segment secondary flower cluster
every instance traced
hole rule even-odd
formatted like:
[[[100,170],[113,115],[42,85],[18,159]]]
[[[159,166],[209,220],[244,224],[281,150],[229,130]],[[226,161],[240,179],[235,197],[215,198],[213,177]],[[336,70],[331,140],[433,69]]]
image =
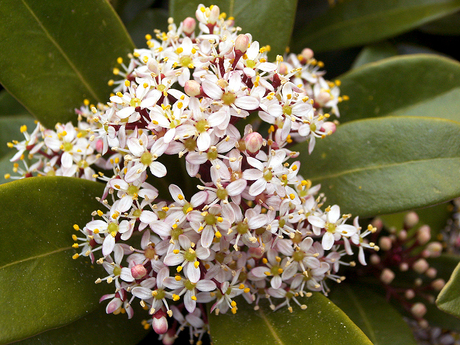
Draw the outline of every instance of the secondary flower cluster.
[[[58,175],[103,180],[106,184],[101,209],[93,212],[93,219],[83,227],[75,226],[80,235],[73,236],[81,255],[91,257],[105,268],[107,275],[97,281],[115,282],[115,292],[100,298],[108,301],[107,313],[125,312],[132,318],[135,298],[151,313],[153,329],[169,344],[177,333],[187,325],[200,338],[207,329],[204,303],[212,303],[211,312],[238,312],[235,297],[240,296],[257,308],[260,298],[268,298],[273,309],[298,304],[303,310],[307,307],[297,298],[311,295],[311,291],[329,291],[325,280],[342,281],[339,271],[341,265],[355,265],[341,259],[358,248],[360,263],[365,264],[363,248],[379,248],[363,239],[376,228],[360,229],[357,217],[352,224],[345,224],[351,215],[342,215],[338,205],[322,208],[325,198],[317,195],[320,187],[299,175],[299,153],[288,149],[293,141],[306,141],[305,150],[312,151],[318,138],[323,138],[335,132],[335,123],[328,121],[331,113],[338,116],[339,84],[323,80],[322,64],[314,59],[312,50],[306,49],[299,55],[278,56],[275,62],[267,62],[268,47],[262,47],[248,34],[239,34],[232,18],[227,19],[217,6],[206,7],[199,5],[195,18],[186,18],[178,27],[170,19],[168,32],[156,32],[156,40],[147,34],[148,49],[135,49],[127,66],[119,59],[120,67],[113,71],[124,80],[109,82],[115,88],[108,104],[94,106],[87,103],[78,111],[79,121],[77,129],[70,123],[48,130],[40,126],[30,135],[23,129],[27,140],[9,144],[19,150],[12,161],[23,160],[24,168],[15,165],[15,171],[23,177],[38,175]],[[164,155],[177,155],[177,165],[183,162],[191,181],[198,183],[197,192],[187,196],[178,184],[169,184],[168,195],[161,195],[153,185],[177,179],[174,170],[163,161]],[[95,171],[95,167],[114,171],[111,177]],[[167,316],[174,318],[175,322],[168,332]]]

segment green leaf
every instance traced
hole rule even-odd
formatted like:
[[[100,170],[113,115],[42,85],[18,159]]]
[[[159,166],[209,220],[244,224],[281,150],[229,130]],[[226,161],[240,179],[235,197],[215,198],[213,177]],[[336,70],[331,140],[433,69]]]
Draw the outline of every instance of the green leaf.
[[[103,344],[120,345],[134,345],[144,338],[148,332],[143,327],[141,323],[148,313],[140,308],[136,308],[137,304],[133,305],[136,310],[133,319],[128,319],[126,315],[107,315],[105,309],[106,301],[98,307],[95,311],[68,325],[42,333],[30,338],[15,343],[15,345],[31,345],[54,344],[74,344],[97,345]]]
[[[101,205],[94,198],[102,194],[103,185],[86,180],[60,177],[43,177],[26,179],[0,185],[0,216],[3,220],[0,225],[0,293],[0,302],[2,309],[0,316],[0,340],[1,344],[26,338],[41,332],[67,324],[94,310],[98,305],[98,300],[107,288],[101,284],[95,286],[94,281],[105,272],[101,267],[94,267],[87,258],[76,260],[71,259],[76,250],[71,247],[72,243],[73,224],[77,223],[82,226],[91,219],[91,213]]]
[[[397,311],[380,295],[362,285],[343,283],[335,287],[330,296],[331,300],[364,332],[375,345],[395,345],[399,344],[404,345],[416,344],[411,330],[398,311]]]
[[[457,61],[433,55],[413,55],[387,59],[380,62],[367,65],[341,76],[341,93],[349,96],[351,100],[341,103],[340,109],[341,115],[340,122],[345,122],[363,118],[396,115],[423,116],[436,117],[460,121],[460,66]]]
[[[357,57],[352,66],[352,70],[366,64],[378,61],[387,58],[392,57],[398,54],[396,47],[392,44],[388,42],[382,42],[375,44],[364,47]]]
[[[306,310],[301,310],[295,303],[291,302],[294,307],[294,312],[290,314],[286,307],[274,312],[269,307],[268,300],[262,300],[259,304],[260,308],[256,311],[242,299],[238,304],[238,311],[236,315],[230,313],[218,315],[212,314],[209,317],[211,339],[215,345],[260,344],[326,344],[339,344],[343,345],[350,344],[372,344],[364,334],[342,311],[323,295],[315,292],[311,298],[297,298],[308,306]]]
[[[134,42],[137,47],[146,47],[146,42],[145,35],[149,34],[153,35],[153,30],[158,29],[163,31],[167,31],[168,21],[168,11],[163,9],[148,9],[140,13],[136,18],[126,25],[126,27],[132,38]]]
[[[460,168],[460,123],[444,119],[417,117],[399,117],[386,117],[349,122],[338,127],[334,134],[318,141],[312,155],[307,154],[307,143],[301,143],[292,149],[301,152],[301,160],[300,175],[309,179],[314,183],[323,185],[321,191],[327,196],[327,205],[338,204],[343,212],[365,217],[381,214],[392,213],[436,204],[452,199],[460,195],[460,184],[458,178],[458,172]]]
[[[460,264],[458,264],[452,275],[447,283],[444,288],[440,292],[436,301],[437,306],[443,311],[453,315],[460,318]]]
[[[176,23],[183,20],[187,17],[195,17],[195,13],[198,5],[203,3],[205,6],[218,5],[221,12],[227,13],[227,18],[231,16],[235,18],[235,25],[242,28],[241,33],[250,33],[255,41],[256,39],[262,45],[271,45],[271,50],[268,56],[272,59],[278,54],[284,54],[286,48],[289,44],[294,22],[297,0],[271,0],[257,1],[235,0],[209,0],[205,1],[199,0],[170,0],[170,15],[175,19]]]
[[[298,52],[304,47],[309,47],[316,51],[325,51],[357,46],[379,41],[402,33],[434,20],[453,13],[460,9],[460,0],[381,0],[377,1],[359,0],[350,0],[339,3],[324,14],[309,23],[301,30],[294,32],[293,41],[293,49]]]
[[[104,0],[58,1],[4,0],[0,7],[0,15],[2,22],[0,29],[0,81],[8,91],[24,105],[45,127],[52,128],[56,122],[65,122],[77,119],[73,110],[79,107],[85,98],[93,102],[106,102],[111,90],[107,83],[112,76],[112,69],[115,65],[117,57],[124,56],[133,49],[133,44],[122,24],[110,4]]]
[[[454,36],[460,35],[460,27],[458,24],[460,20],[460,12],[455,13],[450,15],[429,23],[419,28],[423,32],[435,35],[456,35]]]
[[[0,91],[0,116],[19,115],[24,115],[28,114],[27,110],[12,96],[5,90],[1,90],[3,91]]]

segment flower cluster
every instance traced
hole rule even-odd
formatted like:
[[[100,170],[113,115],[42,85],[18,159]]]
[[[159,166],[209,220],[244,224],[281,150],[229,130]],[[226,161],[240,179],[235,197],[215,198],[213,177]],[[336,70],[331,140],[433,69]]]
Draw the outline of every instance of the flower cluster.
[[[305,309],[297,297],[310,296],[312,291],[328,292],[327,278],[339,283],[345,278],[338,274],[341,265],[355,265],[343,258],[358,248],[359,262],[366,264],[363,248],[379,248],[363,239],[376,228],[361,229],[356,218],[352,224],[346,224],[351,215],[342,215],[337,204],[322,209],[325,198],[317,195],[320,187],[299,175],[299,152],[288,149],[294,141],[306,141],[305,148],[311,153],[317,140],[333,133],[336,125],[329,120],[331,113],[339,117],[339,82],[328,82],[323,78],[322,63],[316,60],[311,49],[306,49],[299,55],[277,56],[275,63],[267,60],[268,46],[262,47],[248,34],[240,34],[231,17],[227,19],[217,6],[206,7],[199,5],[195,19],[187,18],[178,26],[170,19],[168,32],[156,32],[156,38],[146,35],[148,48],[135,50],[126,66],[119,58],[120,67],[113,70],[122,80],[109,82],[115,89],[107,104],[90,105],[88,101],[78,110],[79,122],[77,129],[70,123],[48,130],[40,126],[22,142],[10,143],[19,150],[12,161],[24,161],[24,168],[15,165],[15,171],[22,177],[38,175],[59,175],[102,180],[107,184],[100,200],[102,210],[96,210],[91,221],[81,228],[74,225],[79,234],[73,236],[79,255],[90,257],[105,268],[107,275],[96,282],[114,283],[116,291],[101,298],[108,301],[107,313],[126,312],[130,318],[133,314],[132,304],[136,299],[149,311],[153,328],[167,344],[186,325],[200,338],[207,329],[204,303],[211,303],[211,313],[238,312],[236,297],[240,296],[257,308],[260,299],[267,297],[273,310],[296,304]],[[167,195],[161,195],[154,185],[176,179],[174,167],[168,166],[163,159],[167,155],[176,155],[192,181],[198,184],[195,194],[186,195],[178,184],[169,184]],[[114,172],[109,176],[94,171],[94,166]],[[175,319],[174,326],[169,329],[167,316]]]

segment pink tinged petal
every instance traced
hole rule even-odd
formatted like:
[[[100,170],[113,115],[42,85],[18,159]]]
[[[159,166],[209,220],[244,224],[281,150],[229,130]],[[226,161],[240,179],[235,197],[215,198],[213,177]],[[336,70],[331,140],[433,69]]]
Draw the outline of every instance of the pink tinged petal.
[[[61,158],[61,162],[63,167],[66,168],[70,168],[73,164],[73,160],[72,155],[68,152],[64,152]]]
[[[130,168],[125,176],[125,180],[128,182],[134,182],[140,175],[145,169],[145,168],[144,164],[140,163],[136,164]]]
[[[330,211],[328,212],[327,217],[328,221],[331,223],[336,223],[340,217],[340,209],[338,205],[333,205],[335,206],[332,206]]]
[[[362,265],[367,265],[365,258],[364,251],[362,246],[360,246],[359,249],[358,257],[359,261]]]
[[[347,224],[342,224],[337,227],[337,230],[344,236],[349,237],[357,233],[357,228],[354,227],[354,226]]]
[[[325,222],[322,218],[315,216],[309,216],[308,219],[309,223],[319,228],[324,228],[326,223]]]
[[[123,248],[120,246],[116,246],[114,249],[114,253],[115,263],[120,264],[122,259],[123,259],[124,253]]]
[[[177,185],[173,184],[172,183],[169,187],[169,190],[170,194],[175,201],[181,205],[185,204],[184,203],[184,194],[182,190]],[[182,198],[180,200],[179,196],[180,194]]]
[[[195,164],[200,165],[206,162],[207,160],[207,155],[205,154],[201,154],[197,152],[192,152],[188,154],[186,158],[186,161],[192,163],[190,164]]]
[[[104,256],[106,256],[110,254],[113,250],[115,246],[115,238],[110,234],[105,237],[102,247],[102,252]]]
[[[248,221],[248,225],[250,229],[257,229],[261,227],[266,226],[267,222],[267,218],[266,215],[260,214],[254,217],[250,217]]]
[[[259,266],[252,269],[251,272],[254,276],[260,278],[264,278],[268,276],[264,273],[266,272],[270,272],[270,270],[268,267],[264,266]]]
[[[230,114],[226,111],[221,110],[210,115],[208,119],[208,123],[210,127],[218,127],[220,124],[225,123],[229,124],[228,123],[230,119]]]
[[[253,167],[261,171],[263,171],[265,167],[265,165],[259,160],[252,157],[247,157],[247,162]]]
[[[185,235],[180,235],[179,237],[179,241],[180,245],[184,250],[188,250],[191,246],[191,242],[189,238]]]
[[[211,138],[208,132],[202,132],[198,137],[197,142],[197,146],[199,151],[205,151],[210,147],[211,143]]]
[[[263,176],[263,172],[259,170],[255,169],[248,169],[243,172],[243,179],[248,180],[257,180],[262,178]]]
[[[171,226],[162,221],[155,221],[150,224],[150,228],[157,234],[161,237],[166,237],[170,236],[171,230]]]
[[[265,190],[267,185],[267,181],[264,179],[259,179],[253,183],[249,189],[249,194],[252,196],[256,196],[260,194]]]
[[[311,247],[314,241],[313,240],[311,237],[307,237],[301,242],[299,246],[302,251],[307,252]]]
[[[206,280],[201,280],[197,282],[196,287],[198,290],[203,291],[213,291],[216,289],[216,285],[213,281],[205,279]]]
[[[278,298],[284,298],[286,295],[286,291],[283,289],[279,289],[269,288],[268,290],[268,294],[273,297]]]
[[[160,288],[162,288],[164,283],[164,281],[168,276],[169,278],[169,269],[166,267],[165,267],[161,269],[157,276],[157,286]]]
[[[170,289],[174,290],[183,287],[183,282],[177,281],[172,277],[168,277],[163,281],[163,285]]]
[[[221,98],[223,94],[223,90],[216,84],[207,80],[203,80],[202,85],[204,93],[209,97],[216,100],[221,99]]]
[[[234,104],[239,108],[247,110],[253,110],[258,108],[259,106],[259,101],[257,98],[250,96],[242,96],[244,97],[239,97],[235,100]]]
[[[93,231],[96,229],[100,230],[100,231],[108,229],[107,228],[107,224],[105,221],[99,220],[95,220],[90,222],[85,226],[90,230]]]
[[[235,93],[240,91],[241,87],[241,76],[239,72],[235,71],[233,72],[232,72],[230,77],[229,80],[229,84],[227,88],[230,91]]]
[[[189,262],[186,267],[185,272],[187,277],[192,283],[196,283],[199,281],[200,277],[200,271],[199,267],[195,267],[194,263],[190,262]]]
[[[167,254],[165,258],[164,259],[164,264],[166,264],[168,266],[176,266],[180,264],[184,261],[184,258],[182,254],[175,254],[171,252],[172,253]]]
[[[123,302],[118,298],[114,298],[111,302],[110,301],[106,307],[106,313],[109,314],[110,314],[116,311],[122,306]]]
[[[271,279],[270,283],[273,289],[279,289],[281,287],[282,281],[281,277],[278,275],[276,276],[275,276]]]
[[[205,203],[208,196],[208,193],[204,191],[202,191],[197,193],[192,197],[190,202],[193,207],[197,207]]]
[[[150,170],[154,176],[158,177],[159,178],[163,177],[167,174],[167,170],[165,166],[162,163],[158,162],[152,162],[150,165]]]
[[[282,280],[286,280],[291,278],[297,273],[298,265],[297,263],[292,263],[286,268],[285,268],[282,274]]]
[[[158,218],[156,214],[154,212],[145,210],[141,213],[139,220],[140,219],[141,222],[149,224],[152,222],[157,220]]]
[[[347,238],[343,238],[344,242],[344,244],[345,250],[348,255],[353,255],[353,250],[352,252],[351,246],[348,239]]]
[[[135,108],[133,107],[125,107],[117,112],[117,116],[122,119],[128,117],[135,112]]]
[[[194,293],[192,289],[192,291],[188,290],[185,294],[184,299],[184,303],[186,308],[189,313],[193,313],[196,307],[196,301],[192,300],[192,298],[190,297],[194,296]]]
[[[199,317],[193,314],[188,314],[186,317],[187,322],[191,324],[193,327],[198,328],[202,328],[204,325],[204,321]],[[205,303],[207,302],[203,302],[201,303]]]
[[[212,243],[214,236],[214,232],[211,226],[206,226],[201,235],[201,243],[204,248],[209,248]]]
[[[104,295],[100,298],[99,303],[100,303],[105,300],[110,299],[116,296],[114,295],[116,294],[108,294]]]
[[[239,179],[235,181],[230,183],[226,188],[227,191],[229,196],[233,196],[241,194],[246,187],[247,185],[247,181],[244,179]]]
[[[130,282],[134,281],[135,280],[132,275],[131,270],[129,268],[123,267],[121,271],[120,277],[123,281]]]
[[[322,242],[322,246],[324,250],[330,250],[332,247],[335,241],[333,233],[327,232],[323,235]]]
[[[152,290],[148,288],[144,287],[134,287],[131,291],[134,296],[141,299],[146,300],[150,299],[152,296]]]
[[[199,247],[196,251],[197,257],[202,260],[205,260],[210,256],[211,252],[208,248]]]

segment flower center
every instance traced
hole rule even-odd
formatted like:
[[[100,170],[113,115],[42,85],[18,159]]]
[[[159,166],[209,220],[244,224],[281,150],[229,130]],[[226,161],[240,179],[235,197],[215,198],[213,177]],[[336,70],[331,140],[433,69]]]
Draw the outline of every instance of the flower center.
[[[236,96],[231,92],[225,92],[222,97],[223,102],[225,105],[229,105],[233,104],[236,99]]]
[[[228,193],[226,189],[223,189],[219,188],[216,193],[217,197],[221,200],[226,200],[226,199],[228,195]]]
[[[288,105],[286,105],[282,107],[283,113],[284,114],[290,116],[292,113],[292,107]]]
[[[183,67],[190,67],[188,66],[192,64],[192,58],[191,60],[190,56],[182,56],[179,61],[180,65]]]
[[[130,102],[130,106],[133,107],[139,107],[141,103],[141,100],[138,98],[132,98]]]
[[[140,162],[145,165],[148,166],[153,162],[153,155],[149,152],[145,152],[141,155],[140,160]]]
[[[114,223],[110,223],[108,226],[108,231],[114,238],[117,235],[119,227],[118,224]]]
[[[238,224],[236,228],[237,232],[242,235],[246,233],[247,232],[249,228],[247,224],[243,222],[242,222]]]
[[[215,225],[217,221],[216,216],[210,213],[209,214],[208,212],[204,218],[205,221],[207,225]]]
[[[202,133],[206,131],[208,127],[209,127],[206,119],[201,119],[203,120],[199,120],[195,125],[195,127],[199,133]]]

